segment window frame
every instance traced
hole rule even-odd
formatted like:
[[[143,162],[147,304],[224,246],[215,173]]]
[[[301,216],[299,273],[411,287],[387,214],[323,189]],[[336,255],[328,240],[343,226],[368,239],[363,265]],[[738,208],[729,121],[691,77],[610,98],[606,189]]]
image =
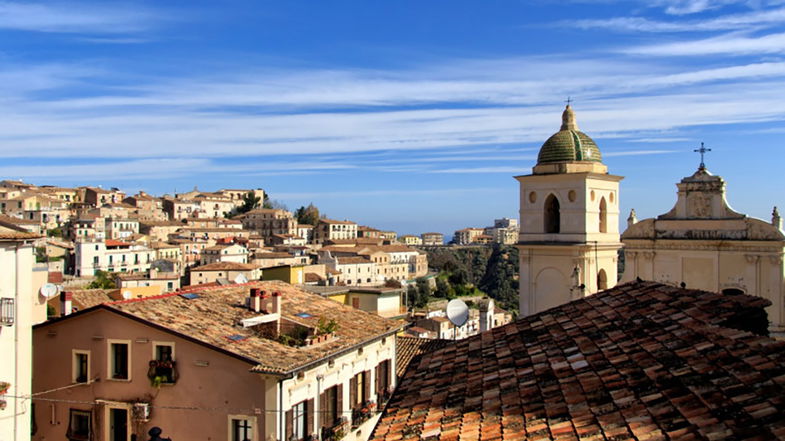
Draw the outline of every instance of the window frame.
[[[124,410],[126,413],[126,441],[130,441],[133,432],[132,417],[132,408],[128,405],[117,403],[118,404],[113,403],[106,406],[103,417],[105,422],[104,427],[104,439],[110,441],[112,440],[111,436],[112,434],[111,429],[112,419],[111,420],[112,410]]]
[[[131,340],[113,339],[107,339],[107,379],[113,381],[129,382],[132,381],[132,347]],[[114,377],[114,354],[112,348],[112,344],[123,344],[127,346],[126,375],[127,378],[118,378]]]
[[[91,350],[72,349],[72,371],[71,380],[73,384],[89,384],[91,380]],[[80,368],[78,360],[78,355],[85,355],[87,358],[86,364],[85,381],[78,381]]]
[[[93,429],[92,425],[93,421],[93,412],[90,410],[69,408],[69,419],[65,437],[72,441],[90,441],[93,435]],[[84,436],[80,435],[76,435],[73,433],[74,417],[87,417],[87,434]]]
[[[309,411],[307,399],[294,404],[291,408],[292,414],[292,438],[295,440],[304,440],[310,434],[307,434],[308,426],[307,416]],[[301,426],[302,433],[298,437],[298,422]]]
[[[232,436],[235,436],[234,429],[234,421],[246,421],[250,427],[249,431],[251,436],[247,439],[250,441],[257,441],[257,429],[256,416],[248,415],[231,414],[227,416],[227,441],[245,441],[243,440],[238,440]]]

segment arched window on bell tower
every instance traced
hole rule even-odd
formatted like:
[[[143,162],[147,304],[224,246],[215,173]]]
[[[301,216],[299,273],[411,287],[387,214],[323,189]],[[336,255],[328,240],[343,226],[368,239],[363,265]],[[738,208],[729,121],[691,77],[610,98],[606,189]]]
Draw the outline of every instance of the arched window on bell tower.
[[[544,227],[545,233],[560,233],[560,205],[558,200],[552,193],[545,199],[544,210]]]
[[[608,289],[607,280],[607,275],[604,269],[601,269],[598,274],[597,279],[597,287],[598,291]]]
[[[606,201],[604,197],[602,197],[600,202],[599,209],[599,233],[607,233],[607,206]]]

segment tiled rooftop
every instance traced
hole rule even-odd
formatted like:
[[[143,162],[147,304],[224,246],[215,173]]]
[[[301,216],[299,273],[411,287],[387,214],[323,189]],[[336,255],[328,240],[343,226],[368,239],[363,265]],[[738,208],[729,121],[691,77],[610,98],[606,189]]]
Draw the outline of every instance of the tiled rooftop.
[[[216,262],[192,268],[190,272],[199,271],[217,271],[222,270],[243,271],[247,271],[252,270],[258,268],[258,265],[251,264],[247,264],[232,262]]]
[[[242,357],[256,364],[253,370],[261,372],[286,373],[304,366],[314,361],[352,348],[371,339],[395,332],[400,327],[400,323],[338,303],[304,291],[282,282],[272,281],[197,290],[198,297],[193,299],[182,298],[183,292],[148,298],[116,302],[105,305],[188,336]],[[237,325],[242,320],[260,315],[244,307],[244,303],[251,287],[258,287],[269,292],[280,291],[281,295],[282,318],[315,327],[321,317],[338,322],[336,338],[313,346],[291,347],[270,339],[259,337],[252,328],[245,328]],[[241,335],[247,338],[234,342],[226,337],[233,335]],[[310,317],[304,318],[296,314],[307,313]]]
[[[8,240],[12,241],[23,240],[37,239],[43,237],[42,235],[35,233],[22,232],[10,231],[0,231],[0,240]]]
[[[472,439],[495,440],[584,440],[749,439],[764,440],[785,438],[785,343],[727,326],[745,325],[760,326],[765,299],[747,296],[728,296],[667,286],[650,282],[634,282],[554,308],[424,354],[410,366],[381,417],[371,440],[445,440]]]
[[[399,377],[403,376],[410,364],[423,354],[432,352],[445,346],[451,342],[450,340],[438,339],[430,339],[402,336],[398,336],[396,343],[396,375]],[[427,332],[427,330],[420,328],[420,329]]]

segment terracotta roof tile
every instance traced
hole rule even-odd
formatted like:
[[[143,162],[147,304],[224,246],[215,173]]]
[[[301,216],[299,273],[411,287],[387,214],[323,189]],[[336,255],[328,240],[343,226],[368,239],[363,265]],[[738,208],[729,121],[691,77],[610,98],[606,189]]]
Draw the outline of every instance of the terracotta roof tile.
[[[283,373],[294,371],[315,361],[352,348],[369,340],[396,332],[401,327],[398,323],[304,291],[283,282],[269,281],[222,287],[207,287],[194,291],[186,290],[176,293],[153,297],[114,302],[105,306],[130,314],[240,356],[255,364],[254,371],[262,372]],[[313,346],[291,347],[270,339],[261,337],[251,328],[244,328],[238,325],[240,320],[261,315],[246,308],[244,304],[251,287],[258,287],[269,292],[281,292],[282,318],[314,327],[322,317],[339,323],[335,338]],[[198,292],[197,298],[188,299],[181,295],[188,292]],[[227,336],[240,335],[247,337],[239,341],[231,341]],[[310,317],[303,317],[301,313],[307,313]]]
[[[396,374],[399,378],[404,374],[411,362],[424,353],[428,353],[445,346],[451,342],[450,340],[436,339],[430,339],[402,336],[398,336],[396,343]]]
[[[258,265],[251,264],[247,264],[232,262],[216,262],[192,268],[190,272],[199,271],[213,271],[224,270],[243,271],[247,271],[252,270],[258,268]]]
[[[764,308],[770,302],[758,297],[730,296],[678,288],[650,282],[634,282],[557,307],[463,340],[447,343],[442,349],[426,350],[411,363],[379,421],[371,440],[450,439],[546,440],[777,439],[785,435],[785,343],[732,327],[764,331],[767,324]],[[399,350],[407,345],[399,338]]]

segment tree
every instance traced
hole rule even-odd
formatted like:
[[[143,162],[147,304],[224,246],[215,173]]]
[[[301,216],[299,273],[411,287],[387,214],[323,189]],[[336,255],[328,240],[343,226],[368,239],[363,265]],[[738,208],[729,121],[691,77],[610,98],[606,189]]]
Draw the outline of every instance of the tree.
[[[261,198],[257,196],[252,192],[247,192],[243,197],[243,201],[242,205],[236,207],[231,211],[227,213],[224,213],[225,217],[231,218],[237,215],[249,212],[254,209],[259,208]],[[265,193],[265,199],[268,197]]]
[[[317,225],[319,221],[320,217],[320,213],[318,208],[311,203],[306,207],[302,206],[295,211],[295,217],[298,223],[298,224],[302,224]]]
[[[91,283],[87,285],[87,289],[116,289],[117,287],[115,283],[112,279],[110,273],[104,271],[98,270],[95,274],[95,279]]]
[[[279,209],[288,211],[288,207],[283,203],[279,201],[270,199],[268,194],[266,192],[264,195],[264,200],[262,204],[262,208],[269,209]]]

